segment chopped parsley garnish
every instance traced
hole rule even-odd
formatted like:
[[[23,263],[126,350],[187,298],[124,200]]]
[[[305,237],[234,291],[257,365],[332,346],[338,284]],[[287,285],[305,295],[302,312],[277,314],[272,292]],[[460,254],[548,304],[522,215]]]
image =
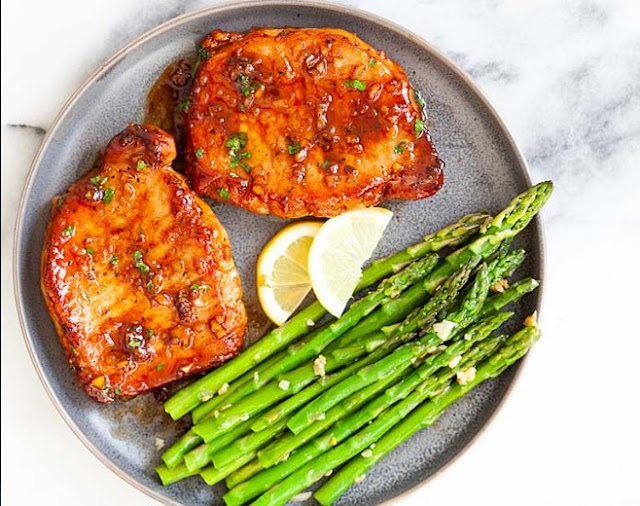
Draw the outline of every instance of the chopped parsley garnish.
[[[79,353],[77,349],[73,346],[71,346],[71,350],[74,355],[78,355]]]
[[[206,284],[192,284],[190,287],[191,291],[207,290],[211,288],[210,285]]]
[[[65,237],[69,237],[73,236],[75,231],[75,227],[74,225],[70,225],[62,231],[62,235]]]
[[[116,395],[119,396],[121,395],[121,388],[118,386],[116,386],[114,390]]]
[[[102,201],[104,204],[108,204],[112,202],[115,194],[115,190],[113,188],[109,187],[105,189],[104,194]]]
[[[96,186],[100,187],[104,185],[107,182],[108,178],[106,177],[102,177],[99,175],[93,177],[89,179],[90,182]]]
[[[407,143],[406,141],[402,141],[394,147],[394,152],[397,154],[401,154],[405,152],[407,148]]]
[[[136,168],[137,170],[141,170],[145,168],[147,166],[145,161],[143,160],[139,160],[137,163]]]
[[[142,342],[142,338],[139,336],[132,336],[127,345],[131,348],[138,348],[141,346]]]
[[[257,81],[251,81],[249,77],[244,74],[240,74],[238,81],[237,80],[240,93],[245,97],[250,95],[261,87],[261,83]]]
[[[199,45],[196,49],[196,55],[199,60],[204,61],[209,59],[210,57],[208,50],[200,46]]]
[[[251,166],[243,160],[251,158],[251,153],[244,149],[248,142],[248,137],[245,132],[233,133],[225,143],[225,147],[229,150],[230,162],[230,168],[235,169],[239,165],[247,172],[251,172]]]
[[[426,106],[426,102],[419,91],[415,89],[414,93],[416,101],[417,101],[421,108],[423,108]]]
[[[86,253],[90,255],[94,255],[95,254],[95,250],[93,248],[89,247],[88,247],[86,248],[85,249]]]
[[[325,160],[320,164],[320,168],[325,169],[329,168],[330,164],[331,166],[331,161],[327,160]]]
[[[204,155],[205,153],[203,148],[201,147],[196,150],[195,155],[197,159],[201,159]]]
[[[147,337],[151,338],[155,336],[155,331],[152,329],[148,329],[147,332]]]
[[[57,199],[57,205],[61,207],[64,202],[64,197],[60,196],[58,196]]]
[[[229,191],[225,188],[221,188],[217,190],[217,192],[220,196],[222,198],[225,200],[228,200],[230,195],[229,196]]]
[[[147,289],[151,291],[153,288],[153,284],[152,280],[149,280],[146,285]]]
[[[142,257],[142,253],[140,250],[136,250],[133,254],[133,256],[135,263],[135,267],[139,269],[142,274],[144,274],[148,273],[150,269],[148,265],[143,262]]]
[[[179,103],[179,107],[182,112],[187,112],[191,104],[191,100],[189,99],[184,99]]]
[[[415,122],[414,128],[416,137],[418,137],[423,133],[424,129],[424,121],[420,119],[416,119]]]
[[[112,256],[109,261],[111,265],[116,266],[119,262],[119,260],[117,256]]]
[[[287,148],[290,155],[294,155],[300,152],[301,144],[298,140],[289,145],[288,146]]]
[[[359,91],[363,91],[366,90],[366,83],[362,81],[355,79],[357,80],[345,80],[344,84],[347,87],[355,89]]]
[[[156,367],[156,371],[160,371],[166,366],[162,363],[158,363]]]
[[[229,174],[230,177],[233,178],[238,178],[240,177],[236,172],[232,171],[230,171]]]
[[[370,68],[374,68],[375,67],[377,63],[375,59],[373,58],[371,58],[368,63],[368,64]]]

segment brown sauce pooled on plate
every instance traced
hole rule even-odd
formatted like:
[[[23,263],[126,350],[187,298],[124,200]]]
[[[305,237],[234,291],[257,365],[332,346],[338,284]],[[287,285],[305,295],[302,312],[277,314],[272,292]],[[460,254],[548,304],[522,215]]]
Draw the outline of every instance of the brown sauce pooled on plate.
[[[144,123],[155,125],[170,133],[175,137],[178,148],[178,155],[172,166],[180,171],[183,166],[181,147],[183,143],[184,127],[183,109],[187,106],[188,95],[191,88],[192,78],[193,61],[189,59],[181,59],[172,63],[165,69],[152,86],[147,96]]]

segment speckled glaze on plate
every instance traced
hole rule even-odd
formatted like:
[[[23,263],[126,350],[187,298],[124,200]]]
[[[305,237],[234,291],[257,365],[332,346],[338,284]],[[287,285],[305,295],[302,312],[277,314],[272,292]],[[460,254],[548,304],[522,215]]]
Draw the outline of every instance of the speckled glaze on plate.
[[[99,68],[69,100],[46,137],[34,161],[24,192],[16,227],[15,280],[17,303],[26,342],[38,373],[53,402],[73,431],[101,461],[131,484],[165,504],[201,505],[222,504],[223,486],[207,487],[197,476],[164,489],[152,470],[160,461],[154,438],[165,438],[167,445],[184,430],[182,422],[172,422],[152,395],[105,406],[92,402],[75,382],[65,360],[39,288],[40,253],[51,200],[85,172],[108,140],[128,123],[142,120],[146,92],[169,62],[192,52],[195,43],[211,29],[245,30],[253,26],[327,26],[343,28],[353,32],[403,65],[413,82],[427,100],[429,113],[428,128],[446,166],[444,187],[435,197],[417,202],[396,202],[385,205],[396,213],[376,256],[382,256],[419,240],[424,235],[470,211],[483,210],[496,211],[531,184],[525,162],[496,112],[466,75],[428,43],[396,25],[368,13],[324,2],[252,1],[221,4],[173,19],[130,43]],[[341,505],[380,504],[422,483],[456,457],[483,428],[504,398],[518,370],[518,366],[470,393],[447,411],[434,426],[421,432],[386,458],[340,500]],[[254,283],[254,264],[261,247],[285,223],[278,218],[258,216],[228,205],[214,204],[214,209],[228,231],[243,282],[251,323],[249,340],[257,338],[269,327],[258,305]],[[544,245],[537,219],[516,241],[530,253],[519,274],[542,278]],[[539,306],[541,291],[529,296],[517,308],[516,323]]]

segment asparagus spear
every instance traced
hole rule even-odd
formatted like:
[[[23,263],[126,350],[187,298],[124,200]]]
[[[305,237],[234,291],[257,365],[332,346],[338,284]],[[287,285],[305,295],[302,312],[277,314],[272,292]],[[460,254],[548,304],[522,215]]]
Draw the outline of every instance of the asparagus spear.
[[[249,480],[236,486],[225,495],[224,499],[228,506],[235,506],[241,504],[258,495],[293,473],[308,462],[339,444],[381,413],[386,413],[390,406],[398,401],[401,405],[416,396],[416,387],[423,385],[420,395],[430,396],[442,389],[461,368],[471,365],[491,353],[498,343],[498,339],[488,339],[480,342],[467,352],[459,364],[451,368],[447,367],[425,381],[420,368],[391,388],[386,390],[384,394],[336,425],[332,429],[299,450],[282,463],[260,473]],[[477,333],[477,339],[486,338],[486,329]],[[470,348],[471,343],[465,341]]]
[[[216,468],[214,466],[210,466],[200,471],[200,475],[209,486],[212,486],[221,481],[231,474],[233,472],[237,470],[252,460],[255,456],[255,451],[238,456],[236,460],[224,467]]]
[[[381,282],[378,288],[352,304],[341,317],[302,346],[293,345],[289,348],[287,357],[276,364],[256,382],[247,385],[241,389],[247,395],[279,374],[286,372],[301,364],[311,357],[316,356],[332,341],[354,326],[364,317],[380,305],[398,296],[407,288],[422,278],[435,267],[438,259],[437,253],[428,255],[410,264],[402,270]],[[219,418],[209,418],[194,426],[193,431],[207,442],[213,439],[220,430],[229,430],[253,415],[265,406],[255,406],[250,400],[243,400],[220,413]],[[286,388],[280,388],[282,397],[286,394]]]
[[[487,299],[480,314],[481,317],[485,316],[501,309],[508,304],[518,301],[520,298],[536,289],[539,285],[538,281],[532,278],[525,278],[513,284],[503,292],[489,297]]]
[[[539,339],[540,331],[535,327],[525,327],[506,341],[499,351],[480,365],[477,370],[473,379],[464,384],[458,384],[421,406],[381,438],[372,450],[364,456],[359,456],[354,458],[318,490],[314,494],[315,498],[323,505],[327,506],[334,503],[348,488],[368,471],[373,465],[399,445],[420,430],[433,424],[446,408],[466,393],[484,381],[497,376],[505,369],[524,355],[533,344]]]
[[[320,393],[353,374],[362,368],[377,361],[385,356],[388,352],[412,337],[417,330],[429,328],[435,320],[438,313],[450,306],[457,299],[458,295],[468,280],[470,273],[477,260],[473,260],[459,270],[437,289],[430,301],[423,307],[414,311],[406,320],[389,331],[389,340],[386,334],[370,336],[361,343],[365,351],[374,351],[368,356],[336,373],[317,382],[285,401],[260,417],[252,426],[252,430],[257,432],[276,422],[317,396]],[[372,341],[385,343],[377,350],[371,350],[368,345]],[[340,352],[335,349],[334,353]]]
[[[448,255],[442,263],[428,276],[432,285],[436,286],[459,266],[473,256],[478,255],[485,259],[494,254],[502,242],[512,238],[528,225],[533,218],[548,199],[553,189],[552,181],[546,181],[533,186],[513,199],[507,207],[492,220],[485,223],[481,228],[481,235],[472,242]]]
[[[225,384],[234,380],[305,333],[327,313],[317,300],[291,318],[286,324],[273,330],[233,360],[226,363],[178,392],[165,403],[165,411],[175,420],[180,418],[200,404],[202,400],[215,393]],[[430,236],[426,236],[423,241],[385,259],[374,262],[371,266],[364,270],[356,291],[369,287],[380,280],[399,270],[410,261],[421,258],[444,247],[462,244],[477,232],[481,224],[486,221],[486,214],[470,214]]]
[[[362,369],[356,374],[346,379],[332,387],[299,411],[286,424],[293,433],[298,433],[307,427],[320,417],[329,409],[354,392],[400,369],[406,370],[410,364],[433,347],[453,336],[431,331],[415,342],[406,344],[379,361]],[[481,310],[487,295],[489,287],[488,272],[486,264],[482,265],[469,291],[463,300],[459,310],[447,316],[447,320],[454,328],[453,332],[458,333],[472,322]]]
[[[228,489],[230,489],[241,483],[246,481],[263,470],[263,466],[262,466],[257,458],[254,459],[239,469],[227,476],[225,483]]]
[[[242,423],[232,430],[221,434],[209,443],[200,445],[184,455],[183,459],[186,466],[189,471],[196,471],[208,465],[211,461],[211,456],[216,452],[226,447],[239,438],[251,432],[250,427],[256,419],[255,417]]]
[[[155,470],[164,486],[167,486],[171,484],[186,478],[197,475],[199,471],[189,471],[184,464],[175,467],[171,469],[163,465],[158,466]]]

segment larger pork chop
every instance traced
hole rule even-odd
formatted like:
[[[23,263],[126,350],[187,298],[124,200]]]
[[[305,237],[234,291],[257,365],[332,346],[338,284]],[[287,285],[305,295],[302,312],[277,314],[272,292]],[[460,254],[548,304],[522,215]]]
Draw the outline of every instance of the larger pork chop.
[[[413,90],[404,69],[353,34],[341,29],[305,29],[256,29],[245,34],[214,31],[206,37],[198,51],[199,60],[189,103],[185,104],[186,114],[186,149],[187,171],[196,192],[243,207],[255,213],[291,218],[309,215],[329,217],[353,208],[375,205],[386,199],[420,199],[434,194],[442,185],[442,164],[425,129],[423,103]]]
[[[98,167],[72,185],[68,192],[54,201],[42,256],[42,289],[67,357],[81,384],[96,401],[109,402],[116,397],[131,397],[179,378],[217,365],[237,354],[242,346],[246,320],[240,280],[233,261],[227,234],[210,208],[189,189],[183,177],[169,167],[176,154],[173,138],[156,127],[131,125],[110,142]]]

